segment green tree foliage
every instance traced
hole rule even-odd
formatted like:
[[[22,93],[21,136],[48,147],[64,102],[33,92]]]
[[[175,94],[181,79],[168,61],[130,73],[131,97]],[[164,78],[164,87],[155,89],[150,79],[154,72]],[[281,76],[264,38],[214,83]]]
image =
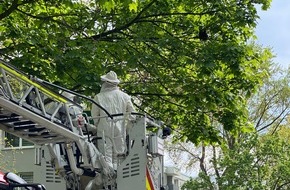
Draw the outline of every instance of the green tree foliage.
[[[115,70],[123,81],[123,88],[137,100],[140,110],[164,121],[173,128],[179,131],[179,135],[195,143],[202,141],[214,142],[219,140],[218,131],[209,121],[214,120],[224,126],[227,131],[236,132],[245,125],[247,116],[245,96],[250,96],[265,75],[263,65],[269,61],[271,54],[267,49],[262,49],[250,42],[258,17],[256,7],[261,6],[264,10],[270,6],[270,0],[191,1],[185,0],[107,0],[95,1],[73,0],[0,0],[0,56],[25,72],[38,77],[84,93],[90,95],[99,91],[100,75],[110,70]]]
[[[242,130],[236,137],[223,130],[221,134],[224,140],[222,145],[210,146],[192,149],[192,144],[191,147],[184,144],[180,145],[171,146],[171,155],[175,156],[181,154],[181,150],[191,155],[191,161],[187,162],[200,167],[198,177],[186,183],[184,188],[191,189],[262,189],[272,189],[274,190],[290,188],[290,182],[288,178],[290,169],[289,161],[290,157],[289,134],[290,136],[289,123],[289,113],[290,109],[289,98],[290,94],[289,87],[289,71],[282,71],[278,69],[271,70],[272,75],[270,79],[264,78],[264,85],[260,87],[257,93],[248,101],[250,113],[250,122],[254,124],[255,131],[250,133],[244,133]]]
[[[12,143],[8,142],[6,136],[4,139],[0,139],[0,148],[1,146],[0,153],[0,171],[5,172],[9,171],[14,172],[16,172],[15,166],[16,160],[16,154],[19,153],[19,150],[14,149]],[[11,151],[5,151],[1,150],[5,147],[8,148],[10,148]]]
[[[219,161],[219,167],[217,169],[221,176],[217,176],[212,173],[211,175],[201,172],[196,179],[192,179],[185,184],[183,188],[190,190],[212,190],[216,189],[231,190],[242,190],[251,189],[255,190],[266,189],[271,189],[275,190],[282,189],[290,189],[290,183],[289,177],[290,173],[290,151],[289,140],[277,134],[264,136],[258,140],[258,136],[255,134],[248,135],[246,140],[237,144],[234,148],[223,152],[223,155]],[[285,132],[290,133],[289,128],[284,131]]]
[[[249,104],[249,110],[250,120],[255,123],[255,129],[259,132],[264,132],[270,130],[271,133],[275,133],[287,118],[290,112],[290,101],[289,97],[290,95],[290,90],[289,86],[290,82],[290,69],[282,71],[278,67],[271,72],[276,73],[274,77],[264,81],[264,84],[255,95],[254,97],[250,99]]]

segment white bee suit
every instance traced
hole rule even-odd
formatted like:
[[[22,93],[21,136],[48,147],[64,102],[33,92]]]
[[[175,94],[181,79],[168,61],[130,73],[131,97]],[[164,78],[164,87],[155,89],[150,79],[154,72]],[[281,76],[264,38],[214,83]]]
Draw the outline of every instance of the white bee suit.
[[[105,136],[105,145],[99,142],[104,142],[104,141],[100,140],[98,142],[98,147],[100,152],[104,154],[107,162],[114,164],[114,157],[118,154],[124,153],[126,150],[126,145],[125,141],[126,133],[127,122],[124,120],[124,116],[119,116],[112,119],[105,116],[108,116],[104,111],[97,106],[93,105],[91,110],[93,119],[94,118],[99,116],[101,118],[94,119],[95,124],[97,127],[97,136],[102,137],[103,135]],[[117,84],[104,82],[101,89],[100,93],[95,96],[94,100],[111,114],[118,114],[122,113],[126,115],[129,112],[133,112],[134,108],[130,96],[118,89]]]

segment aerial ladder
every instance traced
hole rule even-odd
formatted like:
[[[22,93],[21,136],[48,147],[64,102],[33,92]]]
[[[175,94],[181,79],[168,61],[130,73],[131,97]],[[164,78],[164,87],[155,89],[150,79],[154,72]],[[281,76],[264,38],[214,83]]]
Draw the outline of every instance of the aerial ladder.
[[[0,129],[40,146],[47,146],[51,156],[51,164],[59,175],[66,180],[66,190],[165,190],[163,180],[164,167],[163,158],[163,145],[164,139],[170,134],[168,129],[161,122],[139,113],[123,113],[112,115],[91,98],[32,76],[25,74],[6,62],[0,60]],[[107,121],[114,122],[121,119],[126,119],[125,114],[133,114],[136,118],[131,122],[132,126],[128,132],[123,134],[126,141],[126,150],[116,156],[116,160],[117,165],[113,167],[105,161],[105,156],[97,148],[96,144],[101,143],[106,146],[102,137],[97,137],[88,130],[88,126],[93,125],[93,118],[82,111],[83,107],[80,103],[72,100],[63,95],[65,92],[71,94],[80,99],[100,107],[107,115]],[[77,127],[77,119],[79,115],[84,116],[85,120],[84,127]]]

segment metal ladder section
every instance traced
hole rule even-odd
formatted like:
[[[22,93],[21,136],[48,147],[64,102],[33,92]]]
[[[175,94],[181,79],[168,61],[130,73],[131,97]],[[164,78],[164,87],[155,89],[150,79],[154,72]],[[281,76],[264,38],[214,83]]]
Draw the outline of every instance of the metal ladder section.
[[[0,129],[38,145],[42,145],[48,143],[55,143],[76,142],[84,138],[81,129],[74,127],[72,122],[73,116],[70,111],[72,106],[82,108],[77,104],[63,96],[49,89],[40,83],[32,79],[18,71],[10,65],[0,60]]]

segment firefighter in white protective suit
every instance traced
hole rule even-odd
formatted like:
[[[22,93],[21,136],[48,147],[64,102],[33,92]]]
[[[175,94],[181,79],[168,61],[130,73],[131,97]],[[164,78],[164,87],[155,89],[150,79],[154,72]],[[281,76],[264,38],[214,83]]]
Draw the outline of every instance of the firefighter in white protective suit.
[[[117,78],[117,74],[113,71],[111,71],[101,77],[102,84],[100,92],[93,98],[97,103],[107,110],[109,114],[123,114],[122,116],[114,117],[113,119],[109,118],[107,114],[101,109],[95,105],[92,106],[91,114],[94,119],[95,126],[97,127],[97,136],[103,139],[98,141],[98,148],[105,157],[107,163],[115,169],[116,169],[117,165],[116,160],[116,155],[125,153],[126,149],[126,131],[130,125],[129,120],[133,120],[135,118],[129,113],[134,112],[134,108],[130,96],[119,89],[118,85],[121,81]],[[127,117],[127,120],[123,119]]]

